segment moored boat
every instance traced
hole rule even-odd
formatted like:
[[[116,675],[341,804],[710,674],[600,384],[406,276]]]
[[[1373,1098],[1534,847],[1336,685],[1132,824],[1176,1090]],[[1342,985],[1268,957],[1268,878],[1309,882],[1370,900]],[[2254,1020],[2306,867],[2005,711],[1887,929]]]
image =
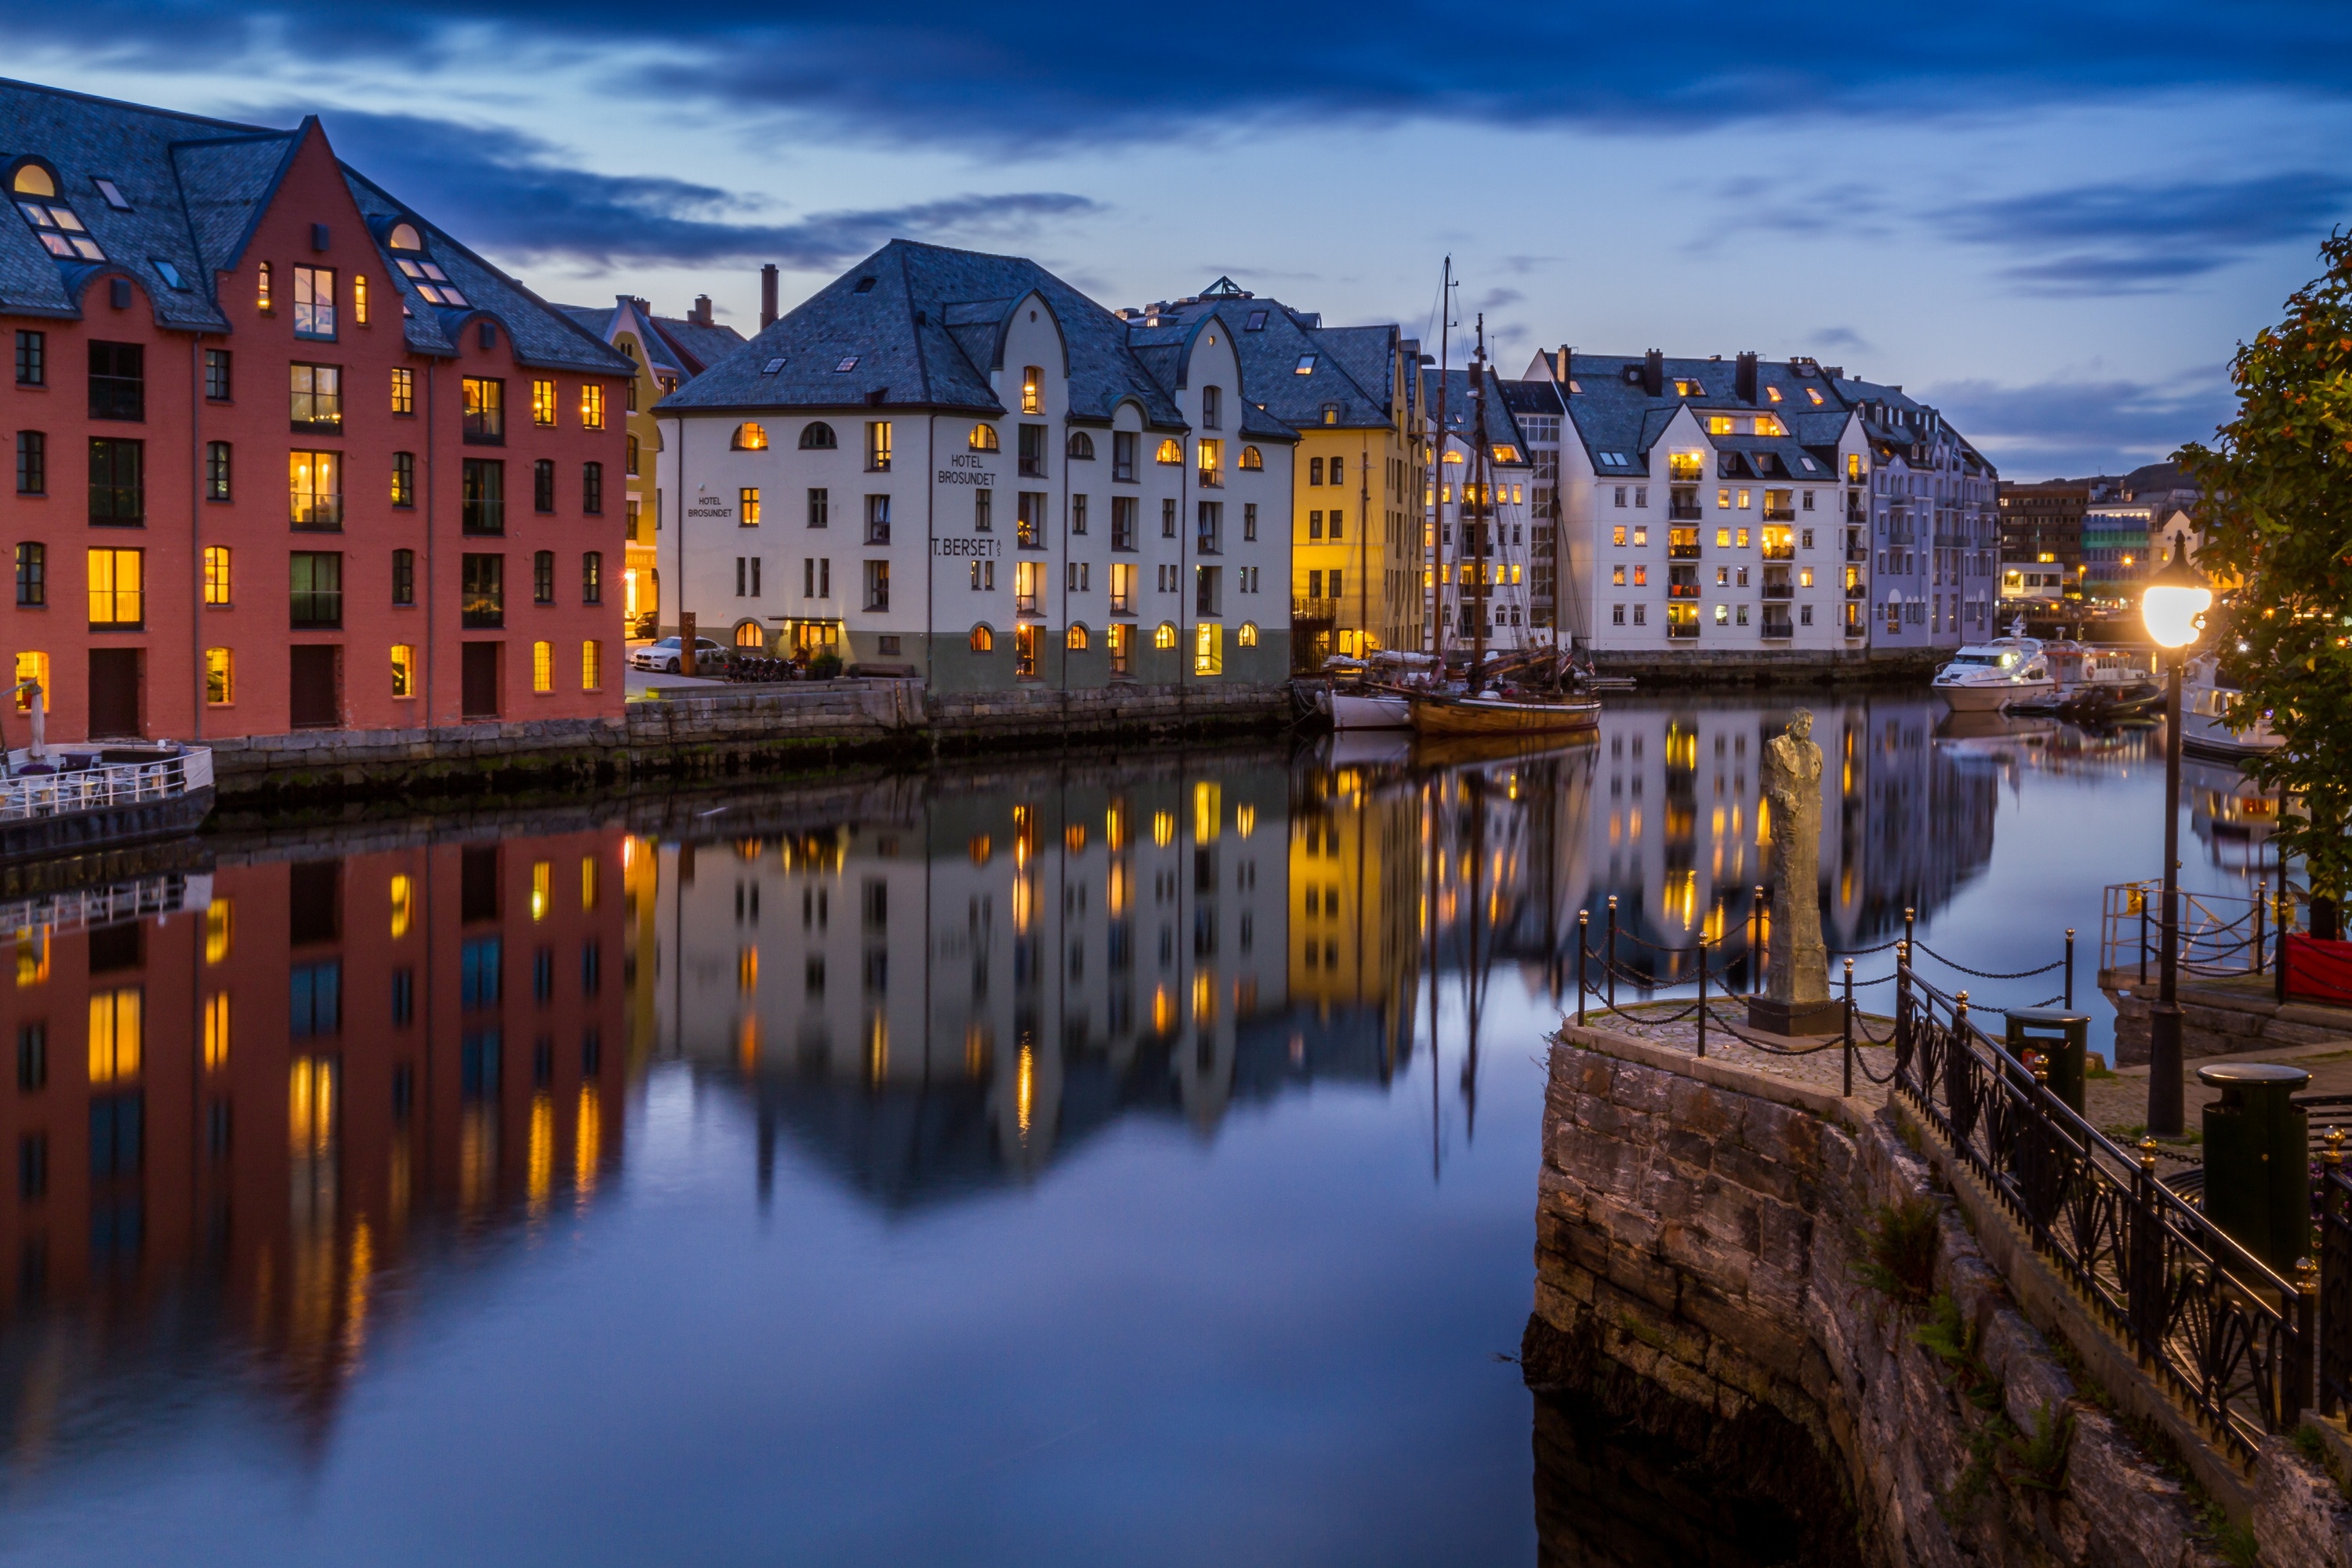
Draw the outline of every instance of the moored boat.
[[[2038,640],[2012,635],[1958,648],[1933,680],[1933,689],[1954,711],[1990,711],[2002,710],[2018,700],[2039,698],[2052,691],[2055,685]]]
[[[1412,728],[1411,695],[1401,689],[1368,683],[1357,686],[1329,688],[1318,705],[1326,707],[1335,730],[1342,731]]]
[[[2187,752],[2235,760],[2262,754],[2284,745],[2284,738],[2272,728],[2266,714],[2242,728],[2233,728],[2227,716],[2229,708],[2241,692],[2221,683],[2216,658],[2210,654],[2193,658],[2183,677],[2181,746]]]
[[[159,744],[95,742],[87,747],[46,747],[39,755],[27,749],[8,753],[8,776],[0,777],[0,863],[105,847],[194,831],[210,813],[215,796],[210,748]]]
[[[1411,700],[1412,722],[1420,734],[1440,736],[1506,735],[1570,731],[1598,727],[1601,704],[1599,699],[1578,697],[1554,699],[1413,693]]]

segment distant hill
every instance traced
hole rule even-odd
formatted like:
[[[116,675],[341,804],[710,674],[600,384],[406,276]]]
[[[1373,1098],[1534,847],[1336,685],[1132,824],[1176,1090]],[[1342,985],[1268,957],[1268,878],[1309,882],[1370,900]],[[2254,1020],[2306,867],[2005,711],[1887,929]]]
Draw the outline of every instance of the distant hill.
[[[2176,463],[2166,462],[2145,465],[2121,476],[2102,475],[2071,479],[2053,479],[2047,483],[2088,486],[2095,495],[2141,496],[2195,490],[2195,487]]]

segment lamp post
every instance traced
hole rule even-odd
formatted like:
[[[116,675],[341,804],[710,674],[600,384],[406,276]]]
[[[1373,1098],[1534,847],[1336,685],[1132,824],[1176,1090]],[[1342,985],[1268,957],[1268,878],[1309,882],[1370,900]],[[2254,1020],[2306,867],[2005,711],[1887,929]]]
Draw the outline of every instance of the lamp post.
[[[2171,558],[2147,579],[2141,593],[2144,626],[2168,659],[2165,731],[2166,766],[2159,995],[2150,1013],[2149,1082],[2147,1123],[2150,1134],[2176,1136],[2184,1131],[2185,1117],[2180,1014],[2176,996],[2178,957],[2178,823],[2180,790],[2180,741],[2183,669],[2189,647],[2196,641],[2213,595],[2202,574],[2187,562],[2184,540],[2177,540]]]

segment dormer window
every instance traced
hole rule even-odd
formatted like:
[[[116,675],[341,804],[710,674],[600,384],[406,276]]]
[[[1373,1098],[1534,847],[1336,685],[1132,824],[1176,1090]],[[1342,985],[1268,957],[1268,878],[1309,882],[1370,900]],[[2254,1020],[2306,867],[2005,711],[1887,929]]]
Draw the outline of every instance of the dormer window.
[[[1318,356],[1312,353],[1300,355],[1295,366],[1295,374],[1300,375],[1311,375],[1315,369]]]
[[[120,211],[131,211],[131,205],[113,181],[100,177],[93,177],[92,184],[110,208]]]
[[[1705,396],[1706,393],[1703,384],[1696,379],[1677,379],[1674,384],[1677,395],[1683,396]]]
[[[387,237],[387,247],[394,251],[422,252],[424,247],[420,232],[414,225],[404,221],[394,226]]]
[[[54,257],[71,260],[103,261],[106,256],[68,204],[57,198],[57,184],[48,171],[37,163],[20,164],[12,179],[12,193],[20,210],[46,249]]]
[[[423,257],[424,244],[421,233],[413,224],[403,222],[395,224],[386,236],[386,247],[394,252],[420,253],[414,257],[395,254],[394,265],[428,303],[457,308],[470,308],[470,302],[461,290],[451,282],[442,268]]]

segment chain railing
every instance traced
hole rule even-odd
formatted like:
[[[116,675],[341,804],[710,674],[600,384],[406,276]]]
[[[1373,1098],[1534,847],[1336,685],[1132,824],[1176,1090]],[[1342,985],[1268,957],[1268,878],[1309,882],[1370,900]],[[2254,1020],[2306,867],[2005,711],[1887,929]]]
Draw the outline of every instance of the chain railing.
[[[2341,1134],[2330,1138],[2315,1194],[2320,1271],[2318,1383],[2318,1405],[2323,1415],[2339,1415],[2352,1408],[2352,1173],[2342,1164]]]
[[[2292,888],[2284,893],[2242,895],[2176,891],[2179,973],[2213,977],[2265,973],[2271,963],[2280,926],[2292,930],[2306,895]],[[2152,879],[2110,885],[2104,889],[2099,967],[2104,972],[2135,972],[2140,983],[2148,983],[2159,964],[2163,919],[2161,881]]]
[[[2319,1285],[2314,1269],[2296,1280],[2285,1279],[2210,1223],[2200,1210],[2157,1179],[2154,1141],[2144,1141],[2137,1156],[2101,1133],[1973,1025],[1965,991],[1950,996],[1919,977],[1906,963],[1897,973],[1895,1089],[2025,1227],[2035,1246],[2136,1350],[2142,1363],[2202,1416],[2213,1436],[2242,1458],[2252,1458],[2258,1436],[2293,1429],[2314,1388]]]

